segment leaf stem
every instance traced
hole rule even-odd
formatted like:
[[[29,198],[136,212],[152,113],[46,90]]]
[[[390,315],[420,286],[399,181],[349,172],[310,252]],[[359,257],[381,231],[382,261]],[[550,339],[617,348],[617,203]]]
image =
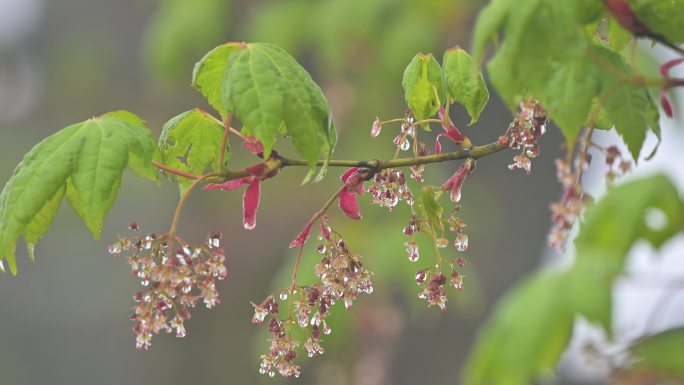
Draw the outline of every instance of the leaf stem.
[[[228,143],[231,126],[231,114],[227,114],[224,123],[223,121],[224,131],[219,151],[219,166],[221,170],[225,170],[225,164],[224,162],[225,158],[225,154]]]
[[[171,167],[165,165],[160,162],[152,160],[154,161],[151,162],[154,167],[175,175],[190,179],[198,179],[202,176],[196,174],[190,173],[175,169]]]
[[[319,219],[323,216],[339,196],[345,187],[344,185],[334,193],[315,214],[311,218],[307,223],[304,228],[311,226]],[[296,287],[296,280],[299,267],[304,246],[304,242],[301,243],[298,255],[295,264],[292,276],[292,288]]]
[[[168,253],[171,254],[173,247],[173,242],[175,235],[181,212],[189,196],[194,189],[201,183],[207,179],[212,178],[210,177],[220,176],[221,174],[217,172],[206,174],[196,179],[185,191],[180,200],[175,211],[172,221],[170,229],[167,235],[169,239],[168,244]]]

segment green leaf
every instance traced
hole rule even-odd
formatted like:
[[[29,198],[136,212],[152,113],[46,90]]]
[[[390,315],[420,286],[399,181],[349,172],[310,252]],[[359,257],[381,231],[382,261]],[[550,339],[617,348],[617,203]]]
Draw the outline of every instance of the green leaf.
[[[228,61],[231,54],[243,48],[242,43],[227,43],[219,46],[208,52],[200,61],[195,64],[192,77],[192,86],[199,90],[202,95],[206,98],[211,106],[219,112],[223,119],[226,115],[226,111],[221,100],[221,83],[223,79],[224,73],[228,65]]]
[[[402,85],[405,92],[405,99],[408,106],[413,112],[414,117],[418,120],[428,119],[434,116],[437,112],[439,108],[440,102],[445,102],[445,96],[443,83],[442,72],[439,64],[431,54],[424,54],[420,53],[415,56],[406,68],[403,76]]]
[[[677,328],[653,335],[645,338],[634,345],[630,349],[635,360],[632,368],[650,371],[654,371],[661,374],[675,378],[679,381],[684,381],[684,328]]]
[[[570,339],[574,316],[564,304],[561,294],[567,290],[564,286],[564,276],[538,273],[526,279],[501,300],[491,316],[480,330],[473,350],[465,367],[463,383],[470,385],[524,385],[532,383],[540,377],[552,374],[556,364]]]
[[[35,216],[27,226],[24,233],[24,237],[29,255],[32,260],[35,260],[34,249],[38,240],[41,239],[50,227],[65,194],[65,186],[64,186],[58,190],[52,198],[47,201],[43,207]]]
[[[647,112],[651,102],[646,91],[642,89],[636,88],[627,85],[623,85],[618,87],[612,92],[605,102],[604,106],[607,115],[610,120],[614,122],[615,129],[620,134],[627,146],[634,160],[638,161],[639,157],[651,120]]]
[[[169,120],[164,126],[159,139],[159,147],[161,151],[162,162],[166,165],[179,170],[196,174],[203,174],[210,166],[215,170],[219,170],[219,152],[223,134],[223,125],[213,117],[200,109],[194,109],[183,113]],[[194,181],[181,177],[177,179],[182,191]],[[229,160],[230,152],[226,146],[225,161]]]
[[[630,0],[630,8],[637,14],[639,19],[645,23],[652,32],[663,37],[667,40],[674,44],[679,44],[684,43],[684,30],[681,25],[684,25],[684,0]]]
[[[95,238],[99,239],[104,217],[113,204],[119,188],[123,171],[127,166],[136,174],[147,179],[158,180],[157,173],[151,162],[159,154],[149,130],[138,117],[128,112],[120,111],[106,114],[65,128],[43,140],[28,153],[17,167],[0,195],[0,257],[7,259],[11,272],[16,275],[16,262],[15,258],[16,242],[20,236],[24,235],[31,255],[36,242],[47,230],[58,208],[61,197],[65,195],[79,216],[85,223]]]
[[[471,117],[470,125],[476,122],[489,99],[489,94],[479,66],[466,51],[458,47],[454,47],[445,52],[443,60],[443,68],[444,80],[449,98],[463,105]]]
[[[506,21],[508,15],[509,9],[516,4],[506,0],[492,0],[478,15],[473,34],[473,55],[475,59],[481,62],[483,60],[487,45],[491,42],[498,43],[498,31]]]
[[[421,200],[425,218],[428,222],[432,230],[433,234],[438,235],[438,232],[442,233],[444,229],[441,217],[443,210],[435,196],[435,191],[430,187],[425,187],[422,191]]]
[[[284,133],[290,136],[297,150],[312,168],[305,181],[310,178],[319,159],[329,160],[336,143],[336,135],[329,105],[321,89],[301,65],[285,51],[274,45],[263,43],[251,43],[245,45],[232,56],[225,70],[221,86],[221,100],[227,111],[242,121],[245,130],[255,135],[264,145],[264,156],[269,157],[278,133]],[[317,181],[322,177],[325,170],[325,165],[318,174]]]
[[[620,52],[624,50],[628,43],[632,40],[633,36],[629,31],[625,29],[618,23],[612,18],[608,18],[607,25],[607,29],[608,41],[612,49],[616,52]]]
[[[581,128],[585,126],[588,117],[591,111],[593,97],[599,93],[599,83],[596,64],[583,58],[559,66],[550,79],[546,92],[542,95],[541,100],[551,117],[559,127],[568,141],[572,141],[578,134]]]

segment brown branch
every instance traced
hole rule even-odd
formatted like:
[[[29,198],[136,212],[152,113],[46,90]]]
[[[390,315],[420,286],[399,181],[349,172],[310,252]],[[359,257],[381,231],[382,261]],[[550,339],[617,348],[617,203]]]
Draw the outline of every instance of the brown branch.
[[[376,171],[389,168],[395,168],[436,163],[469,158],[478,159],[501,151],[508,147],[496,142],[481,146],[475,146],[467,150],[459,150],[452,152],[419,157],[394,159],[388,160],[331,160],[326,164],[331,167],[353,167],[368,168]],[[205,180],[219,183],[244,177],[249,176],[247,169],[227,169],[219,174],[215,174]],[[309,166],[307,161],[300,159],[290,159],[277,155],[275,159],[271,159],[267,161],[272,169],[278,169],[291,166]],[[156,161],[152,161],[153,166],[175,175],[196,180],[203,176],[194,174],[177,170]],[[319,160],[316,165],[321,166],[325,164],[324,160]]]

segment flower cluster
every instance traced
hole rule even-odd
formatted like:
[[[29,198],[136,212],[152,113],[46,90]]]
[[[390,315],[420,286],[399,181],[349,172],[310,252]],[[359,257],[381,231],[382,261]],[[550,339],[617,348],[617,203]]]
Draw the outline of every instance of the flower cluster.
[[[372,197],[371,204],[375,204],[387,208],[390,212],[397,206],[398,202],[403,200],[411,207],[414,202],[414,197],[407,183],[406,176],[402,170],[386,169],[375,174],[371,185],[368,190]]]
[[[632,166],[631,161],[623,156],[617,146],[602,147],[590,141],[588,136],[576,150],[573,157],[574,161],[572,166],[564,160],[556,159],[557,177],[563,187],[561,199],[551,205],[552,216],[551,214],[552,226],[548,239],[549,246],[561,251],[567,239],[568,233],[587,205],[592,201],[592,197],[582,189],[582,174],[590,165],[592,158],[588,151],[589,147],[595,147],[605,158],[605,163],[608,169],[605,175],[606,182],[610,184],[618,177],[630,171]]]
[[[616,146],[610,146],[604,149],[599,148],[605,156],[605,162],[608,167],[608,170],[605,176],[607,183],[612,183],[616,178],[629,172],[632,167],[631,161],[623,156],[620,151]]]
[[[521,150],[520,154],[514,157],[514,163],[509,165],[509,169],[519,168],[525,170],[529,175],[531,171],[531,159],[537,157],[540,153],[539,138],[545,133],[547,121],[546,113],[537,100],[527,100],[520,103],[519,107],[520,111],[519,115],[511,122],[504,135],[499,137],[499,142],[503,145],[516,150]]]
[[[450,278],[448,281],[446,276],[438,266],[419,270],[415,274],[416,283],[420,286],[421,290],[417,296],[428,301],[428,307],[434,306],[438,306],[442,311],[446,310],[447,296],[446,288],[447,282],[453,286],[459,292],[463,290],[463,277],[453,265],[451,271]],[[458,265],[462,267],[465,263],[460,257]]]
[[[140,236],[126,237],[119,236],[119,241],[109,246],[109,252],[117,257],[123,252],[129,252],[127,259],[133,275],[139,278],[142,286],[147,289],[135,293],[134,299],[137,304],[132,309],[131,320],[135,323],[133,329],[136,335],[136,348],[141,349],[149,349],[153,335],[163,331],[169,333],[175,331],[176,336],[180,338],[186,335],[184,323],[190,316],[189,308],[194,308],[200,300],[210,309],[216,307],[220,302],[215,280],[224,280],[229,273],[224,265],[225,259],[224,252],[220,245],[221,233],[211,232],[203,245],[193,246],[174,236],[150,234]],[[174,242],[179,244],[174,253],[168,253]],[[133,222],[128,228],[137,231],[139,226]]]
[[[408,224],[403,230],[403,234],[412,239],[404,243],[407,253],[410,262],[417,262],[420,256],[418,243],[415,237],[416,233],[423,232],[432,235],[436,253],[436,263],[427,268],[421,269],[416,272],[415,279],[421,290],[418,294],[419,298],[427,300],[428,307],[437,306],[442,310],[446,309],[447,298],[446,285],[448,280],[443,271],[450,271],[451,280],[448,282],[459,291],[463,291],[463,276],[458,270],[466,265],[465,259],[459,256],[454,259],[449,259],[442,256],[440,250],[448,247],[451,242],[445,236],[444,227],[448,226],[450,232],[454,233],[453,244],[458,252],[465,252],[468,248],[468,236],[462,231],[467,225],[457,215],[461,207],[458,203],[446,219],[440,219],[439,226],[427,219],[416,215],[412,216]]]
[[[315,250],[322,255],[319,263],[314,268],[318,283],[307,286],[294,285],[270,295],[259,305],[253,304],[255,311],[252,320],[253,324],[264,324],[268,318],[268,330],[272,334],[270,347],[267,353],[261,356],[260,373],[274,376],[276,372],[285,377],[293,376],[298,377],[300,373],[300,367],[293,362],[298,348],[303,345],[309,357],[325,353],[321,343],[321,334],[329,334],[331,329],[326,322],[332,307],[338,302],[342,302],[347,310],[351,309],[357,296],[362,293],[372,293],[371,273],[365,268],[358,255],[351,252],[342,237],[328,225],[327,219],[324,215],[320,221],[320,243]],[[294,326],[308,331],[308,336],[303,343],[292,338],[290,331]],[[288,308],[285,317],[281,317],[281,308]],[[288,301],[287,306],[280,306],[277,300]]]
[[[548,241],[549,246],[558,250],[562,250],[567,238],[569,231],[581,214],[585,204],[584,199],[585,195],[580,182],[581,176],[580,171],[588,165],[586,161],[581,161],[575,162],[578,167],[574,170],[567,162],[561,159],[556,159],[557,177],[563,186],[563,190],[560,201],[551,204],[551,216],[552,226],[549,234]]]

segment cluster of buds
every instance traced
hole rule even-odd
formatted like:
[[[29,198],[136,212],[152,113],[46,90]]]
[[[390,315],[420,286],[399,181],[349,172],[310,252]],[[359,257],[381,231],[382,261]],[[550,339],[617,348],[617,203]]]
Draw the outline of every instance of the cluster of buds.
[[[228,273],[224,264],[225,260],[224,252],[220,245],[221,233],[211,232],[203,245],[197,246],[187,244],[176,236],[150,234],[128,238],[119,236],[119,241],[109,246],[109,252],[117,257],[123,252],[129,252],[127,259],[133,275],[139,278],[142,286],[147,289],[135,293],[134,298],[137,305],[132,308],[131,320],[135,323],[133,329],[136,335],[136,346],[139,350],[149,349],[153,335],[163,331],[169,333],[175,331],[176,336],[182,339],[186,334],[184,323],[190,316],[189,308],[194,308],[199,301],[203,301],[206,307],[212,309],[220,303],[215,281],[225,279]],[[179,245],[174,254],[169,252],[169,244],[174,241]],[[128,228],[138,231],[138,225],[132,222]]]
[[[429,307],[435,306],[439,307],[442,311],[446,310],[447,296],[446,288],[447,282],[459,291],[463,291],[463,277],[456,269],[452,269],[449,281],[445,275],[438,267],[426,269],[418,270],[415,275],[416,283],[420,286],[421,290],[418,295],[419,298],[427,300]]]
[[[610,146],[604,149],[601,149],[605,156],[605,162],[608,168],[608,170],[605,176],[606,182],[610,184],[618,177],[627,173],[632,169],[632,165],[629,159],[624,157],[616,146]]]
[[[372,197],[371,204],[375,204],[386,208],[391,211],[397,206],[398,202],[403,200],[411,207],[414,202],[414,197],[407,183],[405,175],[402,170],[386,169],[375,174],[373,178],[372,183],[368,190]]]
[[[426,144],[418,140],[416,122],[412,115],[411,111],[407,110],[404,119],[396,119],[385,122],[376,117],[371,129],[371,137],[374,138],[380,134],[382,125],[389,122],[402,121],[400,133],[393,139],[393,143],[397,146],[398,150],[407,151],[411,148],[410,142],[414,141],[413,153],[414,157],[419,157],[428,156],[430,153]],[[421,184],[423,180],[422,175],[425,169],[425,165],[410,165],[411,177]]]
[[[288,320],[282,320],[278,317],[279,307],[278,303],[273,296],[270,296],[259,305],[253,304],[255,308],[255,313],[252,319],[252,323],[257,324],[263,324],[267,316],[271,316],[268,326],[268,330],[272,335],[271,342],[268,353],[260,356],[261,361],[259,372],[274,377],[276,372],[286,377],[292,376],[299,377],[300,373],[300,367],[293,362],[296,356],[295,349],[299,346],[299,342],[290,338],[287,328],[289,327]],[[288,295],[284,290],[279,298],[286,300]]]
[[[581,175],[579,171],[583,168],[573,169],[569,163],[561,159],[556,159],[557,177],[562,184],[563,190],[560,201],[551,204],[551,216],[552,226],[548,238],[548,245],[558,250],[562,250],[565,244],[569,232],[575,222],[581,214],[585,205],[585,195],[580,182]],[[586,161],[580,161],[582,168]]]
[[[315,274],[320,282],[307,286],[293,286],[272,294],[259,305],[253,304],[255,311],[252,322],[256,324],[264,324],[268,318],[268,330],[272,334],[271,343],[268,353],[261,356],[260,373],[274,376],[276,372],[285,377],[293,376],[298,377],[300,373],[300,367],[293,362],[296,355],[296,349],[303,345],[309,357],[325,353],[321,343],[321,334],[331,334],[331,329],[326,322],[332,307],[338,302],[343,302],[346,309],[350,310],[356,297],[362,293],[372,293],[371,273],[365,268],[358,255],[352,253],[341,236],[328,225],[326,217],[320,219],[320,244],[316,247],[317,252],[323,255],[319,263],[315,265]],[[308,331],[308,338],[302,343],[292,338],[289,331],[294,326]],[[283,318],[279,315],[280,307],[278,301],[289,301],[287,308],[289,313]]]
[[[546,132],[547,117],[546,113],[537,100],[527,100],[520,103],[520,113],[509,125],[504,135],[499,137],[499,143],[515,150],[521,150],[520,154],[514,157],[514,163],[509,165],[509,169],[519,168],[525,170],[529,175],[531,172],[531,159],[537,157],[540,153],[539,138]]]
[[[324,255],[321,260],[315,267],[315,273],[321,283],[322,295],[333,303],[337,300],[343,301],[346,309],[351,309],[354,299],[361,293],[372,294],[373,288],[371,281],[372,273],[368,271],[360,260],[360,256],[351,253],[342,237],[328,226],[326,219],[321,218],[321,233],[320,238],[324,242],[317,247],[317,251]]]

